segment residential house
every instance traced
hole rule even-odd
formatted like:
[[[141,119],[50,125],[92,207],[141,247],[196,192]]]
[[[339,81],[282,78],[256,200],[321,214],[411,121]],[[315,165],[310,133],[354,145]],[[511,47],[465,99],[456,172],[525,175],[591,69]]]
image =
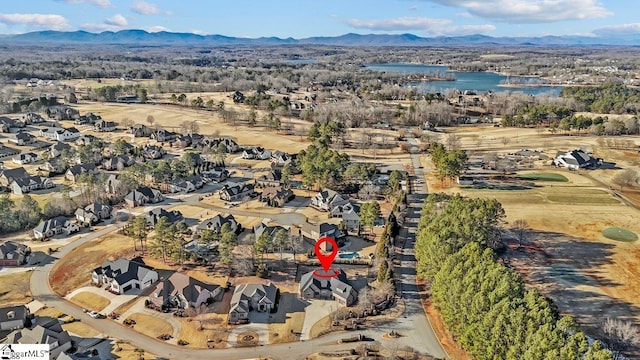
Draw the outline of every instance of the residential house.
[[[279,186],[281,183],[282,173],[280,169],[271,169],[269,173],[260,176],[257,180],[257,185],[261,187]]]
[[[13,128],[23,128],[26,126],[24,122],[19,120],[9,118],[5,116],[0,116],[0,129],[1,131],[6,133],[11,132],[12,127]]]
[[[95,123],[94,126],[95,131],[102,132],[111,132],[116,130],[117,125],[115,122],[111,121],[100,120]]]
[[[203,177],[203,182],[209,183],[211,182],[220,183],[226,180],[229,176],[229,172],[225,168],[219,167],[215,167],[201,173],[202,179]]]
[[[248,321],[249,311],[266,312],[270,312],[275,311],[279,295],[279,291],[277,287],[271,283],[265,284],[244,284],[238,285],[235,289],[231,299],[231,303],[228,320],[229,323],[236,323]]]
[[[125,201],[129,206],[134,207],[150,203],[157,203],[163,201],[164,197],[160,191],[158,190],[147,187],[141,187],[131,192],[125,196]]]
[[[191,135],[185,134],[178,134],[176,138],[172,143],[171,146],[173,147],[182,148],[187,147],[192,145],[192,139]]]
[[[36,190],[40,190],[53,188],[56,186],[49,178],[38,176],[27,176],[29,177],[19,178],[15,179],[10,185],[10,187],[13,193],[19,195],[25,194]]]
[[[20,146],[24,146],[31,145],[38,142],[37,138],[33,135],[27,132],[20,132],[14,135],[14,137],[9,137],[8,141]]]
[[[154,160],[157,159],[161,159],[166,153],[166,149],[165,151],[162,147],[155,145],[146,145],[142,150],[142,154],[145,158]]]
[[[145,213],[145,215],[147,224],[152,228],[156,228],[155,227],[159,220],[163,217],[167,218],[169,224],[173,224],[177,222],[182,221],[184,218],[181,212],[177,210],[168,211],[163,208],[156,208]]]
[[[68,167],[68,163],[60,158],[54,158],[48,161],[47,161],[42,165],[38,167],[38,170],[45,171],[48,173],[48,176],[51,176],[59,174],[63,174],[67,171]]]
[[[338,276],[328,277],[317,276],[314,271],[302,275],[299,287],[299,294],[301,298],[307,300],[311,299],[334,300],[344,306],[351,306],[357,299],[357,292],[350,284],[344,271],[340,269],[338,272]]]
[[[337,206],[345,204],[349,202],[349,198],[345,195],[340,194],[330,189],[324,189],[316,194],[311,200],[311,205],[316,208],[320,210],[329,211]]]
[[[285,165],[293,163],[295,159],[296,155],[292,155],[278,150],[279,151],[274,151],[271,155],[271,162],[276,165],[279,166],[285,166]]]
[[[17,178],[24,178],[30,176],[28,172],[22,167],[2,170],[0,173],[0,185],[7,187]]]
[[[89,145],[99,140],[98,138],[92,135],[83,135],[81,136],[74,142],[78,145]]]
[[[40,130],[40,136],[47,138],[51,140],[63,141],[72,140],[78,139],[82,134],[74,127],[68,128],[58,128],[52,127],[54,128],[44,128]]]
[[[68,143],[57,141],[57,142],[53,144],[49,147],[47,151],[49,152],[50,158],[54,158],[58,157],[65,151],[71,152],[75,149],[70,145]]]
[[[78,208],[75,213],[76,218],[79,223],[88,225],[92,225],[106,219],[110,219],[113,208],[111,206],[98,203],[92,203],[83,208]]]
[[[74,122],[76,125],[93,125],[100,121],[102,121],[102,117],[91,112],[84,115],[79,116]]]
[[[29,247],[23,244],[12,241],[6,241],[0,244],[0,266],[18,266],[23,265],[26,261],[28,255],[30,254],[31,250]]]
[[[272,225],[270,226],[263,222],[261,222],[253,227],[253,231],[255,239],[259,239],[264,233],[268,234],[269,238],[273,238],[280,230],[285,230],[289,235],[290,229],[277,225]]]
[[[65,174],[65,178],[70,181],[74,183],[78,181],[79,177],[84,174],[91,173],[96,173],[97,169],[95,165],[91,164],[79,164],[70,167]]]
[[[200,143],[199,147],[206,147],[216,149],[220,148],[223,145],[226,150],[226,152],[230,153],[234,153],[240,151],[240,147],[233,139],[227,138],[204,138]]]
[[[70,235],[71,234],[79,231],[80,230],[78,225],[70,222],[65,216],[60,216],[55,218],[43,221],[33,230],[34,236],[35,238],[40,240],[50,238],[55,235],[60,234]]]
[[[34,124],[39,123],[45,122],[45,120],[40,114],[32,112],[23,115],[22,120],[26,125]]]
[[[112,156],[103,160],[102,164],[102,168],[107,171],[118,170],[122,170],[127,167],[131,166],[135,163],[135,159],[131,156],[127,155],[122,155],[118,156]]]
[[[224,224],[228,224],[230,229],[234,232],[238,233],[242,226],[236,221],[235,217],[231,214],[224,216],[219,214],[211,218],[205,220],[196,226],[195,232],[199,234],[207,230],[210,230],[214,232],[219,233],[221,229]]]
[[[191,183],[195,188],[196,189],[200,189],[204,186],[205,182],[203,177],[200,175],[194,175],[183,178],[185,181]]]
[[[16,306],[7,306],[0,308],[0,331],[11,331],[21,329],[30,326],[31,320],[31,315],[29,309],[24,305],[18,305]]]
[[[66,105],[61,105],[59,106],[54,106],[50,107],[45,111],[49,118],[57,119],[58,121],[63,120],[73,120],[79,117],[79,111]]]
[[[91,276],[93,283],[101,286],[106,284],[107,290],[117,294],[123,294],[133,289],[143,290],[149,287],[153,284],[158,281],[158,273],[154,270],[146,265],[138,258],[132,260],[120,259],[113,261],[107,261],[92,271]]]
[[[38,154],[31,152],[27,152],[29,153],[22,153],[15,156],[12,159],[13,162],[21,165],[33,163],[38,161],[42,159],[41,158]]]
[[[591,153],[588,153],[582,150],[573,150],[566,152],[558,152],[556,156],[553,161],[554,165],[566,168],[570,170],[577,170],[581,168],[593,168],[597,166],[602,164],[602,159],[593,158]]]
[[[300,232],[302,236],[303,236],[312,242],[318,241],[320,238],[327,237],[332,238],[339,243],[344,239],[346,235],[341,231],[337,225],[323,222],[317,224],[313,224],[306,222],[300,225]],[[327,242],[323,242],[321,245],[322,251],[327,251]]]
[[[251,198],[255,192],[255,188],[253,184],[245,184],[241,185],[240,184],[232,186],[225,185],[220,191],[220,199],[229,202],[234,202],[243,201],[246,197]]]
[[[331,210],[331,217],[337,218],[341,218],[342,222],[349,231],[358,231],[360,224],[360,219],[359,215],[360,211],[360,205],[351,201],[346,203],[335,207]]]
[[[261,147],[251,147],[253,148],[246,149],[243,151],[242,156],[243,159],[247,159],[266,160],[271,158],[271,151],[265,149]]]
[[[134,137],[150,137],[153,132],[153,130],[145,125],[143,124],[135,124],[129,128],[129,133],[130,133],[134,135]]]
[[[25,328],[13,331],[7,336],[3,342],[7,344],[49,344],[49,359],[56,359],[68,350],[72,349],[73,345],[71,337],[67,331],[63,329],[59,320],[51,317],[35,317],[32,321],[32,326],[29,328]]]
[[[281,186],[271,186],[273,187],[268,187],[263,190],[260,196],[260,201],[266,202],[268,206],[277,207],[284,207],[285,204],[295,198],[295,196],[292,190],[285,188]]]
[[[203,305],[207,305],[222,297],[223,293],[223,289],[219,285],[208,284],[181,273],[176,272],[163,281],[158,283],[152,294],[148,296],[147,300],[157,308],[177,308],[181,309],[198,308]]]
[[[177,193],[179,192],[183,193],[187,193],[195,191],[196,188],[194,183],[185,179],[179,179],[167,186],[167,190],[171,193]]]
[[[163,129],[159,129],[152,133],[151,132],[150,138],[159,142],[170,142],[176,139],[178,135],[177,133],[173,132]]]

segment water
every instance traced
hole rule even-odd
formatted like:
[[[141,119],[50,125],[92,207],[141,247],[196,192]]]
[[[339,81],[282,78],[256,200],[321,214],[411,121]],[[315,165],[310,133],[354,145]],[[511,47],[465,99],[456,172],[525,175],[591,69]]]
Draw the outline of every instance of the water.
[[[436,81],[412,82],[407,85],[416,86],[420,91],[432,93],[438,92],[443,93],[450,89],[457,89],[461,91],[469,90],[479,92],[485,92],[491,90],[495,92],[512,91],[516,91],[535,95],[543,93],[549,93],[557,97],[563,87],[557,86],[541,86],[537,87],[527,86],[520,87],[514,86],[506,87],[498,86],[508,78],[506,76],[490,72],[453,72],[456,79],[455,81]],[[426,74],[436,72],[449,72],[447,66],[398,63],[391,63],[387,64],[372,64],[362,68],[368,70],[389,72]],[[523,77],[517,80],[535,80],[536,78]]]
[[[361,254],[360,256],[359,252],[339,252],[337,256],[342,259],[356,259],[361,258]]]

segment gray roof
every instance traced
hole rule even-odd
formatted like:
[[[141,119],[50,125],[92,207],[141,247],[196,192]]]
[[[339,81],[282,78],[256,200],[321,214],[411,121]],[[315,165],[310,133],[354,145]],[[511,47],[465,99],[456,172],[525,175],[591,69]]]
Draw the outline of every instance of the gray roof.
[[[34,228],[34,232],[35,231],[45,234],[49,229],[54,229],[58,227],[64,227],[65,223],[68,221],[66,217],[62,216],[60,216],[55,218],[40,222],[39,225]]]
[[[6,259],[8,254],[26,255],[29,249],[26,245],[14,242],[15,241],[6,241],[0,245],[0,259]]]
[[[22,305],[16,306],[8,306],[0,308],[0,323],[12,320],[19,319],[26,319],[29,314],[30,314],[29,310],[26,306]],[[13,315],[12,319],[9,319],[9,314],[13,311]]]
[[[51,344],[58,343],[58,347],[71,342],[71,338],[67,331],[63,330],[58,320],[50,317],[36,317],[34,321],[35,325],[30,329],[23,329],[15,331],[7,337],[7,343],[20,344]]]
[[[329,278],[314,276],[314,271],[302,275],[299,287],[301,293],[312,287],[315,293],[324,290],[331,291],[333,296],[342,298],[346,300],[351,295],[356,295],[356,292],[350,284],[343,270],[339,269],[338,276]]]
[[[233,230],[235,224],[237,226],[237,222],[232,214],[225,216],[219,214],[211,218],[207,219],[202,222],[196,226],[196,230],[220,230],[225,223],[229,223],[229,224]]]
[[[19,187],[35,185],[39,184],[42,184],[48,179],[43,177],[37,176],[30,176],[26,177],[18,178],[14,179],[14,181]]]
[[[28,172],[23,168],[25,167],[21,167],[17,168],[11,169],[6,169],[0,172],[0,176],[3,176],[9,179],[10,178],[14,178],[12,179],[18,178],[27,177],[29,176]]]
[[[133,279],[142,280],[149,272],[153,272],[154,270],[139,262],[122,258],[115,261],[107,261],[100,267],[93,270],[99,274],[103,274],[110,278],[113,278],[117,283],[121,285]]]
[[[245,312],[249,312],[250,299],[254,297],[255,294],[259,294],[261,300],[265,300],[271,304],[275,304],[278,289],[274,284],[270,283],[268,284],[244,284],[238,285],[234,291],[231,302],[230,312],[239,309]]]
[[[158,286],[154,292],[159,298],[163,298],[163,300],[167,300],[168,297],[182,295],[187,302],[192,303],[196,302],[201,292],[204,290],[212,292],[220,286],[217,285],[205,283],[183,274],[175,272],[169,278],[158,284]]]

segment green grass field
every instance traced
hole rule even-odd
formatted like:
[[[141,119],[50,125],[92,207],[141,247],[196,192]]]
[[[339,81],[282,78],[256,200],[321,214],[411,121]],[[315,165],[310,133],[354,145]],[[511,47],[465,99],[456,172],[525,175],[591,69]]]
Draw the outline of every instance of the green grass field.
[[[560,174],[552,173],[529,173],[523,174],[517,176],[519,179],[535,181],[558,182],[569,182],[568,178]]]
[[[606,228],[602,233],[606,238],[617,241],[628,242],[633,242],[638,240],[638,235],[633,232],[626,229],[615,227]]]

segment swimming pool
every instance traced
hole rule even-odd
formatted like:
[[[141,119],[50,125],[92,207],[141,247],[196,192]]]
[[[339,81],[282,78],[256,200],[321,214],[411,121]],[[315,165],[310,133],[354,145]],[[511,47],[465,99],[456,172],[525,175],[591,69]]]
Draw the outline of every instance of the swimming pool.
[[[337,256],[342,259],[358,259],[362,257],[359,252],[355,252],[351,251],[349,252],[345,251],[345,252],[340,251]]]

